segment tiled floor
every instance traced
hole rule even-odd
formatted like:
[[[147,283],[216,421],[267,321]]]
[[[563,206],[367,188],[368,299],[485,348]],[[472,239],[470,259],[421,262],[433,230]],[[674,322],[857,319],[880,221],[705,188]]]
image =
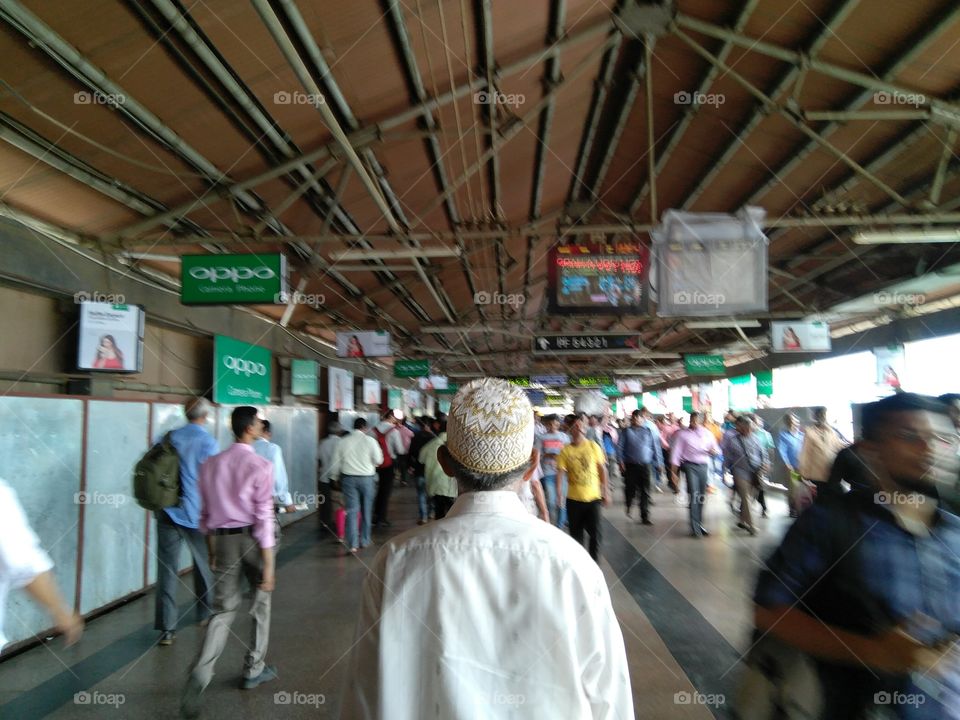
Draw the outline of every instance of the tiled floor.
[[[746,647],[751,611],[749,599],[759,563],[787,526],[783,500],[771,498],[772,519],[761,521],[761,534],[753,539],[733,528],[735,521],[725,501],[726,491],[709,499],[705,517],[712,536],[699,540],[688,537],[685,506],[670,494],[655,494],[651,528],[626,517],[619,503],[605,510],[604,570],[623,632],[630,664],[637,718],[709,719],[726,717],[726,705],[715,690],[735,688],[740,653]],[[218,664],[218,674],[205,695],[203,718],[238,720],[246,718],[337,718],[346,655],[351,643],[365,559],[372,558],[376,546],[357,557],[344,557],[327,530],[319,528],[313,516],[286,529],[273,608],[269,660],[279,666],[280,680],[252,692],[237,689],[249,619],[241,614],[232,629],[236,635]],[[28,651],[0,664],[0,718],[22,720],[42,718],[177,718],[180,689],[199,642],[200,629],[192,623],[182,627],[172,647],[158,647],[152,626],[154,597],[151,592],[89,623],[81,644],[65,650],[59,640]],[[415,492],[409,487],[396,490],[392,532],[400,532],[415,524]],[[191,623],[189,582],[181,586],[181,610]]]

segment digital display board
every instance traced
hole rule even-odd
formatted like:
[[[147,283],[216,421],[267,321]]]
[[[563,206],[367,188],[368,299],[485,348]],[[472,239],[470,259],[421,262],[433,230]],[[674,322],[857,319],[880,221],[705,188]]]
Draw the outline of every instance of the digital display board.
[[[648,296],[647,281],[649,266],[649,248],[637,242],[606,243],[580,243],[552,247],[548,257],[548,311],[557,314],[616,314],[646,312]]]

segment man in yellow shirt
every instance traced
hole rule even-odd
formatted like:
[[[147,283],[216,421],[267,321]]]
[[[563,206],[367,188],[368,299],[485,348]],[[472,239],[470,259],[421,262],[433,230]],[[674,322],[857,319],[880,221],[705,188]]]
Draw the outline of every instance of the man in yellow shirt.
[[[600,505],[608,506],[610,502],[605,452],[597,443],[585,437],[584,430],[587,419],[585,414],[581,414],[569,426],[571,442],[563,448],[557,458],[558,486],[558,503],[561,508],[566,505],[571,537],[579,543],[583,542],[584,531],[590,536],[589,551],[592,558],[598,562],[600,542]],[[562,495],[566,487],[566,498]]]

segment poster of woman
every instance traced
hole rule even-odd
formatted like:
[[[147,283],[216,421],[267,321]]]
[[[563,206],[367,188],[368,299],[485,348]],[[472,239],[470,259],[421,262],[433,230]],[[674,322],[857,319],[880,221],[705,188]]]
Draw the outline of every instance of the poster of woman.
[[[389,357],[393,355],[390,333],[383,331],[357,331],[353,332],[336,332],[337,356],[343,358],[360,358]]]
[[[328,371],[329,401],[331,411],[354,411],[354,374],[347,370],[330,366]]]
[[[80,307],[79,340],[77,355],[77,367],[81,370],[122,373],[135,373],[142,371],[142,347],[144,323],[144,313],[140,306],[92,302],[83,302]]]

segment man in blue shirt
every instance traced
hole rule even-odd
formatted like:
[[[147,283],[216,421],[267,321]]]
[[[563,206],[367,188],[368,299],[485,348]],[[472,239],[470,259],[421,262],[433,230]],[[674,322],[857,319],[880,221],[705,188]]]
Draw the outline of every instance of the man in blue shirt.
[[[204,427],[211,412],[211,405],[203,398],[193,398],[185,403],[184,410],[188,424],[170,433],[171,442],[179,457],[180,493],[180,505],[156,511],[158,568],[156,594],[155,628],[161,632],[159,645],[171,645],[174,639],[178,618],[176,592],[179,581],[178,566],[182,542],[186,542],[194,563],[193,577],[197,617],[202,623],[211,613],[213,594],[213,576],[209,566],[205,536],[198,530],[201,500],[197,482],[200,467],[205,460],[219,452],[216,441]]]
[[[803,434],[796,416],[792,413],[787,415],[784,421],[785,428],[779,433],[776,447],[780,458],[788,472],[788,499],[790,511],[790,517],[797,517],[798,513],[797,501],[797,491],[802,480],[798,470],[799,464],[799,457],[803,441]]]
[[[652,415],[649,409],[645,407],[640,407],[643,424],[648,427],[656,438],[657,443],[661,445],[661,456],[662,454],[662,445],[659,428]],[[653,479],[653,487],[658,493],[662,493],[663,475],[659,471]]]
[[[755,597],[755,617],[758,633],[768,634],[810,656],[816,661],[824,706],[820,718],[862,718],[872,711],[903,720],[960,720],[960,671],[952,646],[960,631],[960,519],[939,507],[937,483],[956,469],[957,436],[952,431],[944,406],[933,398],[901,392],[871,404],[864,414],[864,449],[872,460],[874,488],[860,485],[846,495],[836,494],[803,512],[760,574]]]
[[[642,411],[638,409],[631,414],[631,425],[620,434],[617,456],[624,479],[626,512],[627,516],[631,517],[631,507],[638,488],[640,493],[640,511],[642,525],[652,525],[649,516],[651,466],[655,466],[658,474],[663,470],[662,448],[658,437],[643,420]]]

